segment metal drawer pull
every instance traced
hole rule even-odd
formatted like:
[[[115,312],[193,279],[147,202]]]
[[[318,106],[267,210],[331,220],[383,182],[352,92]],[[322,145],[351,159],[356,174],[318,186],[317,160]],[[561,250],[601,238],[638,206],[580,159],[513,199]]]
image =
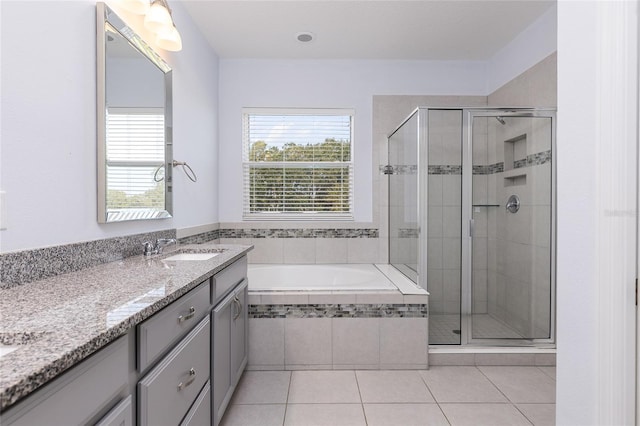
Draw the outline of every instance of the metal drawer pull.
[[[189,314],[182,316],[184,315],[180,315],[178,318],[178,322],[180,323],[186,320],[193,318],[195,314],[196,310],[192,305],[189,309]]]
[[[233,300],[237,307],[236,313],[233,318],[235,320],[239,317],[242,311],[242,306],[237,296],[235,296]]]
[[[178,388],[179,391],[187,387],[193,383],[196,377],[196,372],[194,368],[189,369],[189,378],[186,382],[182,383],[183,382],[179,383]]]

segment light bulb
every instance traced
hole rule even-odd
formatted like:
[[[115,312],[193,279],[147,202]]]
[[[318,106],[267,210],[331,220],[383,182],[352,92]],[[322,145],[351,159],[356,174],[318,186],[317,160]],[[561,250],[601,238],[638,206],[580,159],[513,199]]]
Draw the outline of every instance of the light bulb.
[[[141,15],[147,13],[150,7],[150,3],[149,0],[121,0],[120,3],[123,8],[132,13]]]
[[[158,33],[164,30],[170,30],[173,26],[173,22],[168,10],[160,1],[154,0],[150,7],[150,8],[145,17],[144,22],[144,26],[149,30]]]
[[[168,30],[163,30],[157,34],[156,42],[157,46],[165,50],[170,51],[178,51],[182,50],[182,44],[181,37],[175,25],[171,25],[173,26]]]

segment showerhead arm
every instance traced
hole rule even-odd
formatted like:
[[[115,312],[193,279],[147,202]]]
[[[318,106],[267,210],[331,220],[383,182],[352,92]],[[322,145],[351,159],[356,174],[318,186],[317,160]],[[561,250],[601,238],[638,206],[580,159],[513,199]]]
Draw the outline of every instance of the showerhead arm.
[[[500,116],[497,116],[495,117],[497,121],[498,121],[503,125],[507,124],[506,123],[504,119]]]

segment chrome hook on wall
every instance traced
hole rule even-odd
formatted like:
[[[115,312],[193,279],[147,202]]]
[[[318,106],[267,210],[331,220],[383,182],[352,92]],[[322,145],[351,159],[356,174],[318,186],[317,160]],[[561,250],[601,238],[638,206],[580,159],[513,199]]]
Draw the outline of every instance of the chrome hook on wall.
[[[183,171],[188,178],[193,182],[197,182],[197,176],[192,168],[185,162],[178,161],[173,159],[172,165],[173,167],[182,166]],[[155,182],[160,182],[165,179],[163,175],[158,179],[158,174],[165,164],[159,166],[154,173],[154,177],[153,178]]]

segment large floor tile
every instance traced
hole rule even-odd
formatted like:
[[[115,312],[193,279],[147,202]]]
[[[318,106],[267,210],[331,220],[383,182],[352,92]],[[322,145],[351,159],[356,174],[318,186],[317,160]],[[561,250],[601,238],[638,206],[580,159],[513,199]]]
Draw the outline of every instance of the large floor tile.
[[[514,426],[525,425],[530,426],[530,422],[511,404],[440,404],[440,407],[452,426]]]
[[[288,403],[293,404],[316,403],[361,403],[354,371],[293,371],[292,375]]]
[[[280,403],[285,404],[287,400],[291,372],[287,371],[246,371],[243,376],[235,392],[232,400],[232,404],[257,404]]]
[[[219,426],[282,426],[285,415],[286,404],[269,404],[265,405],[230,405],[227,410]]]
[[[438,366],[420,372],[437,403],[446,402],[507,402],[505,396],[475,367],[452,367]]]
[[[428,390],[418,371],[394,370],[382,370],[380,371],[356,371],[358,383],[363,403],[426,403],[435,402]]]
[[[365,413],[368,426],[420,426],[427,425],[431,426],[450,425],[437,404],[364,404]]]
[[[366,426],[366,422],[361,404],[288,404],[284,424],[286,426]]]
[[[511,402],[518,403],[555,403],[555,381],[537,367],[483,367],[478,367],[482,373],[486,375]]]
[[[517,404],[517,408],[525,415],[534,426],[555,426],[555,420],[556,404]]]

